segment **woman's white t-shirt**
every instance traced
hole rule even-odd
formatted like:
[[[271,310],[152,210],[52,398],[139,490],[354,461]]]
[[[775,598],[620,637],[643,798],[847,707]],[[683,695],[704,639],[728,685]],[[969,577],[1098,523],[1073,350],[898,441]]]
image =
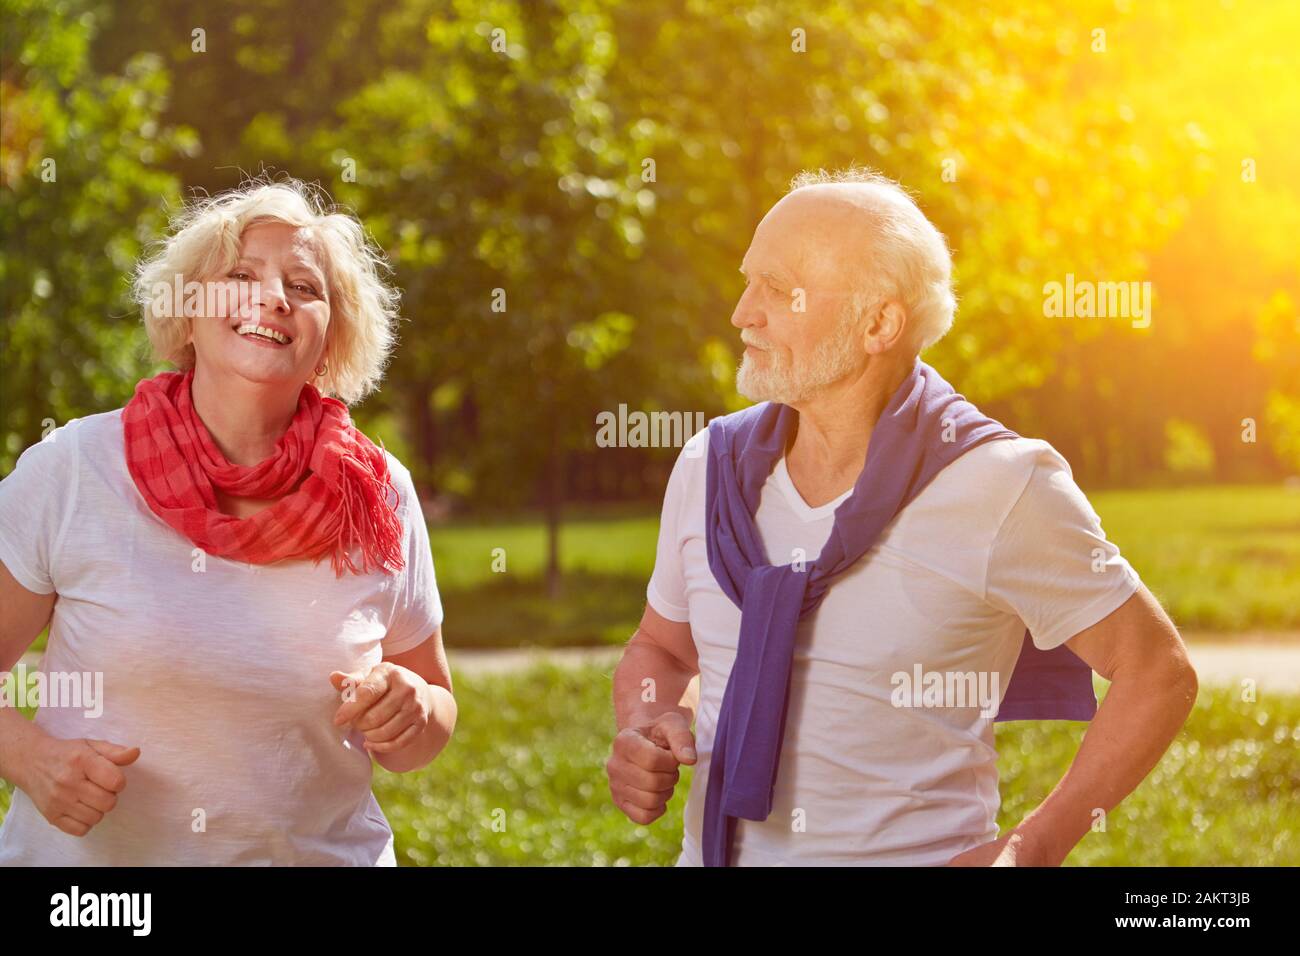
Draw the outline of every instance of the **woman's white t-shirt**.
[[[427,531],[409,473],[391,454],[387,459],[399,497],[406,567],[399,573],[335,576],[329,561],[293,560],[258,566],[205,554],[150,511],[126,468],[120,409],[72,420],[23,452],[13,473],[0,483],[0,559],[21,585],[35,593],[57,592],[46,650],[39,666],[51,688],[34,721],[57,739],[92,738],[141,749],[115,807],[82,838],[50,825],[19,789],[0,830],[0,865],[395,865],[391,830],[371,791],[372,764],[359,732],[331,724],[342,699],[328,679],[331,671],[363,671],[426,640],[443,621]]]
[[[908,678],[973,674],[998,704],[1005,693],[1029,627],[1036,647],[1050,650],[1110,614],[1135,592],[1140,578],[1105,533],[1064,458],[1042,439],[1018,438],[982,443],[947,466],[884,530],[870,551],[832,584],[818,610],[800,623],[796,638],[786,723],[771,815],[764,821],[738,820],[731,852],[734,865],[935,865],[998,836],[999,789],[992,713],[959,699],[925,707],[898,706]],[[655,568],[648,588],[648,604],[669,620],[688,623],[699,655],[700,698],[695,727],[698,759],[685,809],[682,865],[700,865],[704,799],[719,708],[737,649],[741,612],[720,589],[708,565],[705,514],[708,430],[696,435],[680,455],[665,492]],[[755,521],[772,564],[815,561],[833,528],[835,508],[851,494],[811,508],[795,488],[782,458],[762,489]]]

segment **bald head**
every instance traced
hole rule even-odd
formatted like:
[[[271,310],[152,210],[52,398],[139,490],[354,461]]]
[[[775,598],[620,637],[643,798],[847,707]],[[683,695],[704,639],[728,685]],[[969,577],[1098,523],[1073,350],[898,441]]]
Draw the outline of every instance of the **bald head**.
[[[779,234],[789,247],[790,256],[801,273],[826,273],[829,288],[840,287],[849,292],[852,288],[850,265],[868,261],[872,236],[875,231],[875,219],[871,212],[873,198],[860,190],[818,186],[793,191],[777,202],[758,226],[759,233]]]
[[[740,267],[748,284],[731,317],[746,347],[736,386],[745,397],[807,407],[822,396],[889,374],[891,369],[910,367],[918,352],[943,335],[951,324],[955,304],[950,287],[951,262],[945,241],[898,184],[864,171],[836,174],[807,174],[796,179],[794,187],[760,221]]]
[[[835,275],[832,284],[848,291],[854,311],[864,312],[888,298],[898,301],[907,315],[906,345],[915,354],[942,338],[951,326],[956,306],[951,277],[953,263],[946,241],[899,184],[867,169],[852,169],[835,173],[805,172],[793,179],[791,190],[768,214],[773,226],[797,230],[799,254],[806,267],[816,259]]]

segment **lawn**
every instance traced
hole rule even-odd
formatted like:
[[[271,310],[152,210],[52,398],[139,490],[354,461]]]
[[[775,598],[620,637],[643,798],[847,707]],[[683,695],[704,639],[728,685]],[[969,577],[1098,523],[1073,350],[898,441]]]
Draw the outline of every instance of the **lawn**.
[[[631,823],[611,805],[603,769],[613,731],[609,671],[595,667],[568,669],[543,666],[522,674],[457,677],[459,724],[451,745],[429,769],[398,776],[376,768],[375,792],[395,832],[399,861],[408,865],[670,865],[680,847],[682,806],[689,782],[687,769],[665,816],[648,828]],[[1227,689],[1203,689],[1189,722],[1154,771],[1109,818],[1105,832],[1091,833],[1070,856],[1067,865],[1300,865],[1300,804],[1294,793],[1300,782],[1300,697],[1282,697],[1245,704]],[[1067,768],[1086,726],[1076,723],[997,724],[1002,800],[999,825],[1010,828],[1047,794]],[[8,792],[0,786],[0,808],[8,808]]]
[[[1109,539],[1119,547],[1180,627],[1221,631],[1252,629],[1300,629],[1300,488],[1257,486],[1219,486],[1160,491],[1108,491],[1090,496]]]
[[[1259,485],[1099,492],[1089,495],[1109,539],[1115,542],[1181,628],[1216,631],[1300,629],[1300,491]],[[447,613],[447,642],[461,646],[572,645],[624,642],[639,619],[654,559],[658,515],[607,520],[591,517],[573,519],[563,527],[560,540],[561,559],[568,576],[561,600],[549,601],[542,584],[546,540],[540,522],[522,522],[485,527],[456,524],[431,528],[431,543]],[[492,572],[493,549],[505,549],[506,572]]]
[[[454,742],[430,769],[411,775],[376,774],[376,793],[395,831],[399,858],[403,864],[486,865],[671,865],[679,852],[682,808],[691,773],[687,767],[667,814],[649,828],[633,824],[611,805],[603,769],[613,731],[609,674],[598,668],[567,670],[540,667],[527,674],[460,679],[456,688],[461,717]],[[1300,696],[1242,704],[1229,689],[1203,690],[1186,727],[1148,778],[1108,819],[1106,831],[1090,834],[1070,856],[1067,865],[1300,865],[1300,803],[1294,797],[1300,782]],[[1081,723],[996,724],[1003,800],[998,825],[1008,829],[1042,800],[1065,772],[1087,727]]]

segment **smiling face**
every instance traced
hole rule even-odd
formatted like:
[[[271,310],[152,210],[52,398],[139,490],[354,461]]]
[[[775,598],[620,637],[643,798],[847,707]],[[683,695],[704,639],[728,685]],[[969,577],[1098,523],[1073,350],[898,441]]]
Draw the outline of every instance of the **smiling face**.
[[[737,391],[751,400],[795,404],[813,396],[821,389],[856,371],[867,361],[858,320],[849,309],[853,290],[843,263],[853,260],[862,230],[860,211],[812,189],[790,193],[774,206],[759,224],[741,267],[748,284],[731,318],[747,347],[737,377]]]
[[[229,307],[216,307],[210,315],[194,317],[191,341],[195,349],[196,373],[217,384],[237,378],[269,387],[280,387],[296,395],[326,357],[324,353],[330,313],[324,269],[309,231],[277,221],[251,224],[241,236],[239,259],[226,275],[211,279],[225,284]],[[259,327],[270,336],[254,331]]]

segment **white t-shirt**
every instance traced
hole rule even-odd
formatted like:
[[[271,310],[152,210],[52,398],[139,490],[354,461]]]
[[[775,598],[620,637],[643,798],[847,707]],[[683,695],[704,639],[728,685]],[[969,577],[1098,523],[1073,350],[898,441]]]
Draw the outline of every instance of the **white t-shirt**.
[[[192,543],[151,512],[126,468],[120,409],[71,421],[23,452],[13,473],[0,483],[0,559],[23,587],[38,593],[58,592],[41,669],[48,674],[88,675],[85,690],[102,674],[102,708],[42,705],[34,721],[55,738],[95,738],[142,749],[115,807],[83,837],[70,836],[47,822],[19,789],[0,830],[0,865],[395,865],[392,832],[371,791],[372,764],[360,733],[331,724],[342,699],[328,679],[332,670],[355,671],[422,644],[443,621],[426,528],[409,473],[391,454],[387,460],[399,495],[406,568],[394,576],[380,572],[336,578],[329,561],[293,560],[258,566],[198,553]]]
[[[1068,464],[1048,443],[1032,438],[990,441],[967,452],[942,471],[885,529],[871,550],[832,584],[818,610],[800,624],[796,641],[789,704],[772,810],[766,822],[738,820],[731,853],[734,865],[936,865],[998,836],[996,817],[1000,802],[992,719],[969,697],[970,706],[896,707],[892,700],[909,686],[894,675],[982,674],[988,697],[1002,701],[1028,625],[1038,648],[1054,648],[1119,608],[1140,585],[1137,574],[1103,533],[1098,517],[1074,481]],[[701,865],[701,833],[707,777],[718,711],[737,647],[741,613],[719,588],[708,565],[704,533],[708,430],[697,435],[679,457],[665,492],[655,569],[647,591],[649,604],[668,620],[689,622],[700,661],[700,701],[696,724],[698,759],[686,805],[683,850],[677,865]],[[852,491],[818,508],[809,507],[794,487],[782,458],[763,487],[756,522],[772,564],[815,560],[831,531],[835,509]]]

